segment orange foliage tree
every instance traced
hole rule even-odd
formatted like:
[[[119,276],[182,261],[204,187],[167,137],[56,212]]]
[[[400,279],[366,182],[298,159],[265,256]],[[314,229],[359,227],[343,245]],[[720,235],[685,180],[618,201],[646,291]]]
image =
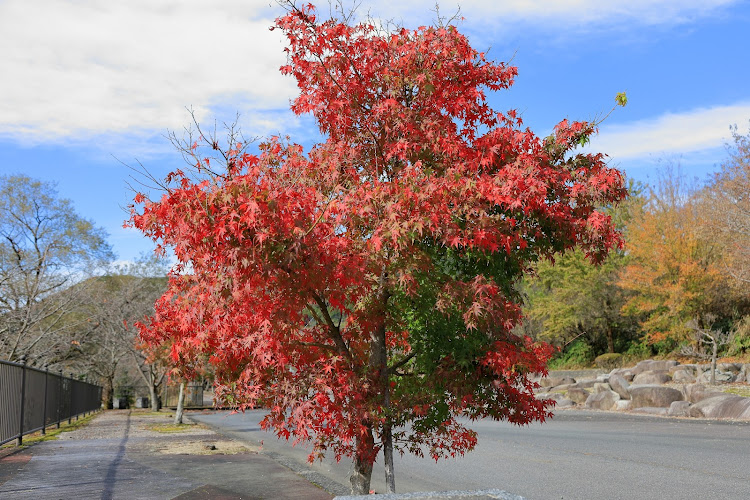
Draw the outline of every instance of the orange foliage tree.
[[[734,144],[728,148],[729,157],[722,163],[720,168],[702,194],[704,201],[703,207],[705,214],[704,234],[708,237],[719,238],[724,249],[724,264],[728,273],[747,291],[750,287],[750,135],[741,135],[736,126],[732,128]]]
[[[733,315],[733,305],[737,303],[726,283],[726,276],[722,270],[721,261],[723,248],[715,239],[707,238],[701,230],[705,225],[706,214],[700,201],[699,192],[689,184],[677,169],[666,168],[661,174],[648,199],[635,213],[626,233],[629,262],[622,276],[621,285],[633,293],[625,305],[623,310],[640,318],[647,341],[661,349],[672,350],[681,342],[691,339],[688,322],[711,315],[726,320]]]

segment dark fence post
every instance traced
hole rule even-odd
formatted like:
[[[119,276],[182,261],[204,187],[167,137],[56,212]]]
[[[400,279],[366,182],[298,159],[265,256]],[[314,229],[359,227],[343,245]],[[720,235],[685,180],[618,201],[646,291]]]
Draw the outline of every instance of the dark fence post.
[[[84,377],[84,381],[87,385],[87,390],[88,388],[88,374],[85,374]],[[83,417],[87,416],[86,415],[86,411],[84,408]],[[88,402],[85,403],[86,407],[88,406]]]
[[[42,435],[46,435],[47,406],[48,390],[48,371],[49,373],[48,365],[44,365],[45,373],[44,391],[43,404],[43,412],[42,429],[41,431]]]
[[[71,373],[69,380],[70,382],[69,387],[70,385],[69,405],[68,420],[68,424],[72,424],[73,402],[73,374]]]
[[[61,368],[59,371],[59,401],[57,407],[57,421],[56,426],[58,430],[63,416],[61,413],[62,411],[63,385],[63,371]]]
[[[25,396],[26,374],[26,357],[27,356],[23,355],[19,358],[22,365],[22,376],[20,402],[20,414],[19,433],[17,441],[17,445],[20,446],[22,445],[23,436],[24,432],[24,418]]]

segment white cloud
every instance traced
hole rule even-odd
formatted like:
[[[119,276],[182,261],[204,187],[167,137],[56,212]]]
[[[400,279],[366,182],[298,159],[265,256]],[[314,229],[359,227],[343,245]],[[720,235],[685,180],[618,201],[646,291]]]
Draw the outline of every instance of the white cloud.
[[[209,115],[211,108],[235,96],[248,107],[285,108],[294,91],[294,81],[280,75],[277,68],[285,62],[280,31],[268,31],[277,12],[269,11],[267,0],[214,2],[129,0],[124,2],[37,0],[32,5],[26,0],[8,0],[0,4],[0,61],[4,76],[0,85],[0,134],[33,141],[94,134],[106,131],[177,128],[186,123],[185,106],[193,106],[199,119]]]
[[[720,147],[731,139],[730,126],[736,124],[742,127],[750,120],[750,103],[738,103],[733,105],[696,109],[681,113],[668,113],[656,118],[611,126],[603,125],[599,135],[591,139],[591,150],[606,153],[615,161],[654,156],[665,156],[692,153]]]
[[[78,0],[5,0],[0,3],[0,64],[3,74],[0,87],[0,136],[28,143],[65,140],[109,140],[102,135],[137,136],[146,131],[180,129],[187,121],[185,106],[193,106],[199,119],[214,118],[217,109],[231,107],[243,113],[244,130],[250,135],[277,131],[294,124],[294,119],[280,113],[295,94],[294,80],[280,76],[277,68],[285,62],[281,32],[267,30],[281,10],[277,7],[269,8],[269,0],[132,0],[122,1]],[[549,21],[555,26],[605,22],[672,23],[703,15],[727,4],[732,0],[590,0],[508,1],[479,0],[462,4],[463,14],[489,37],[502,25],[517,20],[532,23]],[[430,22],[433,0],[410,2],[387,0],[383,2],[364,2],[359,11],[402,19],[410,25]],[[455,5],[448,1],[441,6],[444,13],[452,13]],[[326,2],[319,2],[322,16],[328,13]]]

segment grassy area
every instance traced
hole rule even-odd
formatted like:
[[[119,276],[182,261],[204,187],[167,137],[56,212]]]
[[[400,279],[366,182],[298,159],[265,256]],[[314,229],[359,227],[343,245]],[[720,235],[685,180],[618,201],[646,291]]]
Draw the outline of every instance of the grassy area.
[[[163,410],[156,412],[152,411],[148,409],[136,409],[132,410],[132,415],[151,417],[174,418],[174,411],[168,410]]]
[[[178,424],[170,424],[151,424],[146,426],[146,429],[162,433],[177,433],[185,431],[194,428],[196,424],[190,424],[186,423]]]
[[[728,393],[745,397],[750,397],[750,386],[730,386],[721,388],[722,392]]]
[[[41,431],[30,434],[23,437],[23,446],[34,444],[34,443],[58,439],[57,436],[62,433],[76,430],[88,424],[99,413],[96,412],[84,417],[80,417],[68,424],[66,420],[61,423],[59,429],[54,425],[46,429],[46,434],[42,435]],[[16,446],[15,441],[11,441],[0,448],[10,448]]]

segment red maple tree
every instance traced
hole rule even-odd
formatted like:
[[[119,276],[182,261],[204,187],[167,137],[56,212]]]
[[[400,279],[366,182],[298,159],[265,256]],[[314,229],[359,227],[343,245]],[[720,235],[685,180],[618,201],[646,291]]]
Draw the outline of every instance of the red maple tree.
[[[201,178],[178,171],[168,176],[165,194],[156,202],[138,194],[129,222],[160,244],[172,246],[184,268],[174,273],[150,323],[142,326],[142,337],[150,343],[170,342],[175,359],[194,360],[207,352],[216,371],[218,393],[242,410],[261,404],[269,410],[261,425],[282,437],[314,441],[313,459],[330,450],[336,457],[353,456],[352,491],[367,494],[375,456],[384,450],[389,489],[393,491],[392,450],[440,458],[472,450],[477,438],[457,417],[504,419],[519,425],[549,417],[549,402],[534,399],[531,375],[544,372],[551,348],[510,333],[521,318],[516,283],[532,262],[579,245],[596,262],[621,241],[609,218],[594,208],[625,197],[621,173],[605,165],[602,154],[576,154],[572,151],[595,131],[595,123],[562,121],[544,141],[525,128],[514,110],[499,114],[488,105],[485,92],[509,88],[517,68],[488,61],[452,26],[436,26],[386,33],[367,23],[351,25],[334,20],[318,21],[313,6],[293,7],[275,22],[288,38],[288,64],[280,70],[296,78],[300,93],[291,106],[295,114],[312,113],[326,141],[307,149],[276,136],[260,144],[258,154],[248,154],[243,143],[222,149],[213,138],[202,138],[189,149]],[[221,172],[204,157],[203,148],[220,152],[224,159]]]

